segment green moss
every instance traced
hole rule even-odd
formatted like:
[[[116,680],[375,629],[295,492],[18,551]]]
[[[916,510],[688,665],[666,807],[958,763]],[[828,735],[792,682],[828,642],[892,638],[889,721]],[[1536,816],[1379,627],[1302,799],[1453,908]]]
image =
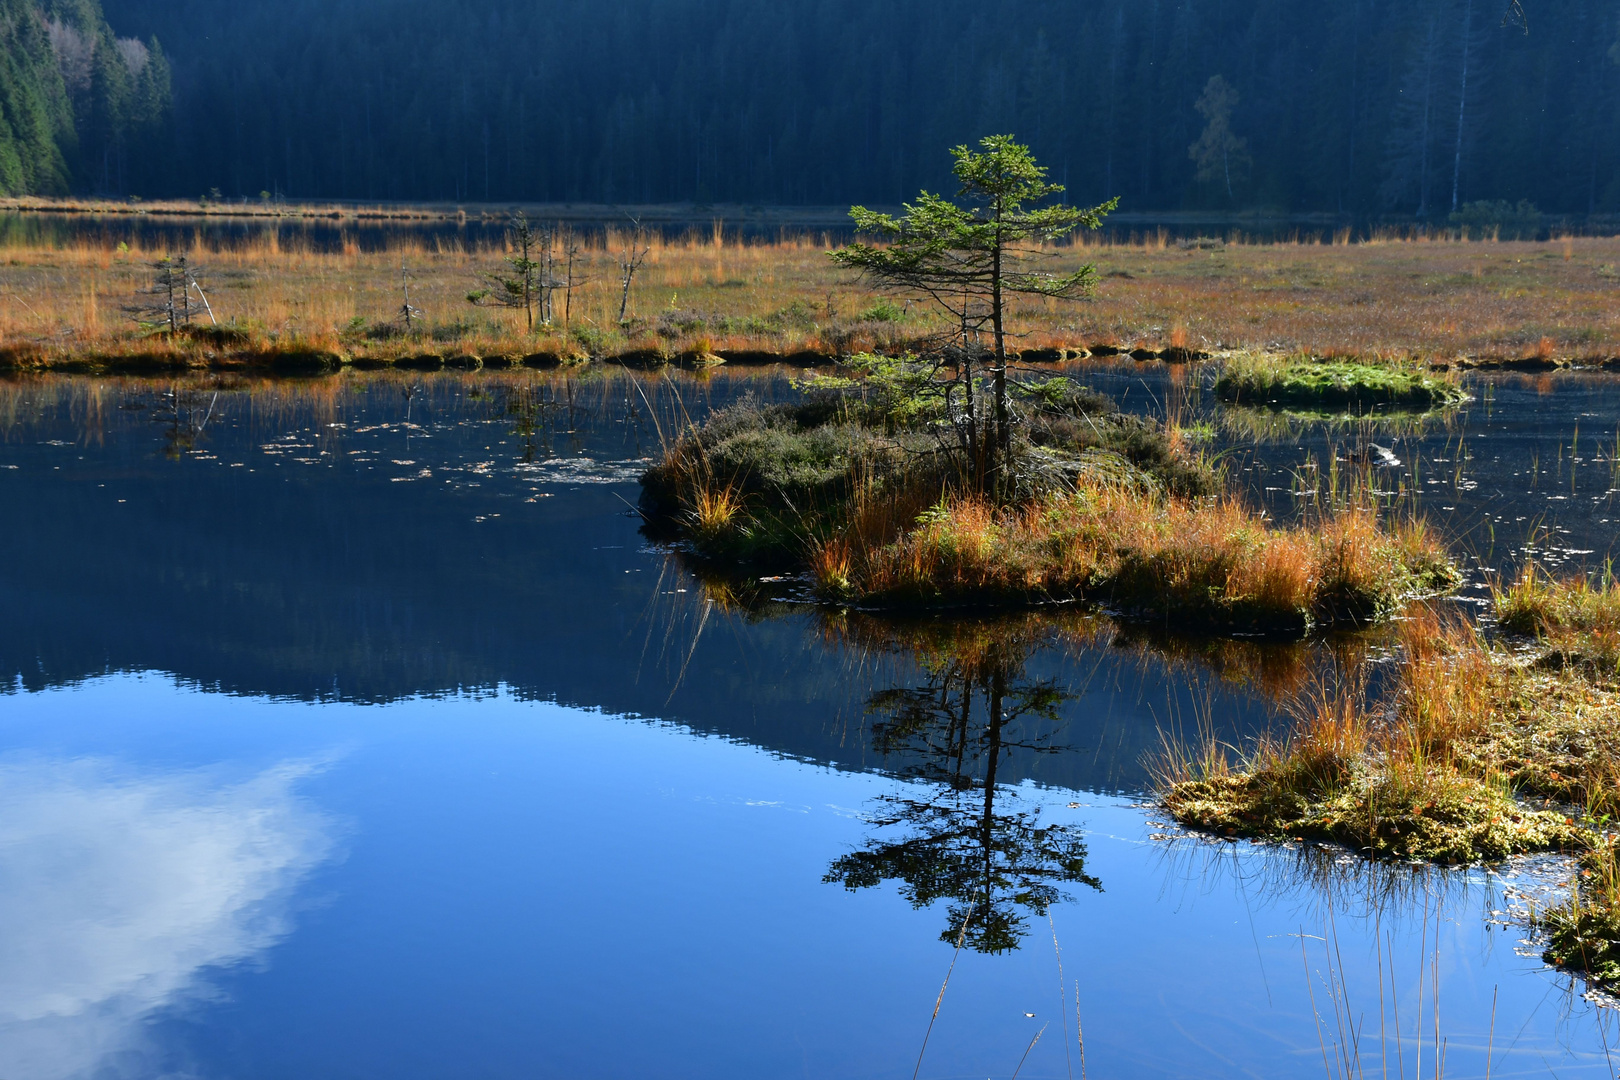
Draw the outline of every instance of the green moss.
[[[1544,961],[1559,967],[1583,973],[1590,982],[1612,987],[1620,983],[1620,909],[1603,906],[1584,906],[1575,903],[1538,914],[1535,921],[1548,935],[1548,944],[1543,953]]]
[[[1469,397],[1456,382],[1410,366],[1352,361],[1328,361],[1302,357],[1243,356],[1231,358],[1215,384],[1216,394],[1224,400],[1242,403],[1294,406],[1374,408],[1379,406],[1423,409],[1460,403]]]
[[[1587,834],[1561,813],[1523,808],[1504,790],[1454,772],[1430,777],[1413,788],[1363,775],[1351,775],[1341,783],[1319,784],[1284,769],[1263,769],[1247,774],[1186,781],[1170,787],[1164,804],[1183,824],[1231,836],[1275,840],[1310,840],[1339,843],[1372,857],[1414,859],[1453,864],[1497,861],[1518,853],[1581,847]]]
[[[915,397],[891,385],[914,377],[884,370],[865,384],[863,397],[842,394],[852,380],[823,378],[805,383],[813,396],[801,404],[764,406],[750,399],[718,412],[684,434],[642,478],[642,510],[657,526],[688,538],[699,553],[710,557],[782,563],[803,555],[808,540],[827,535],[847,518],[854,487],[931,492],[929,502],[960,483],[934,429],[940,417],[933,401],[914,408]],[[1078,471],[1108,469],[1126,481],[1181,494],[1205,494],[1216,486],[1212,471],[1173,447],[1161,424],[1120,414],[1110,399],[1060,377],[1020,390],[1030,414],[1026,434],[1015,444],[1022,499],[1034,500],[1071,484]],[[720,523],[709,513],[697,529],[698,501],[724,495],[735,500],[737,509]]]

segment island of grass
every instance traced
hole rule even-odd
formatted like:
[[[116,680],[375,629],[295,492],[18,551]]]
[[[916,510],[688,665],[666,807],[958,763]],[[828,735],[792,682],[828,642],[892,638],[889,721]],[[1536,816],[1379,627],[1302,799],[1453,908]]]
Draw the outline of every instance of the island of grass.
[[[1462,403],[1469,397],[1454,377],[1410,364],[1380,361],[1314,358],[1307,355],[1282,356],[1259,353],[1241,353],[1228,358],[1214,388],[1221,399],[1239,404],[1367,410],[1382,408],[1421,410]]]
[[[1228,494],[1209,462],[1171,426],[1118,411],[1113,402],[1065,376],[1010,382],[1014,435],[986,484],[961,410],[966,389],[923,360],[856,359],[841,375],[807,381],[805,401],[790,405],[737,404],[681,435],[643,478],[643,510],[650,522],[712,564],[745,572],[801,572],[825,601],[869,608],[1012,607],[1073,600],[1097,602],[1122,615],[1190,630],[1292,636],[1387,618],[1408,598],[1454,585],[1457,571],[1421,526],[1386,521],[1368,504],[1343,505],[1289,527],[1268,520]]]
[[[955,201],[924,191],[900,218],[855,206],[850,213],[864,240],[832,253],[834,262],[881,288],[925,300],[949,313],[954,330],[899,357],[856,355],[833,376],[808,380],[800,406],[730,408],[681,435],[642,480],[648,521],[686,539],[696,553],[725,565],[774,564],[801,570],[828,601],[869,607],[1014,606],[1083,599],[1184,630],[1291,635],[1386,617],[1410,596],[1454,584],[1455,568],[1420,526],[1384,523],[1371,505],[1339,506],[1312,522],[1281,528],[1225,494],[1209,465],[1170,427],[1120,414],[1107,400],[1066,378],[1036,378],[1015,368],[1008,344],[1011,297],[1082,301],[1092,295],[1098,275],[1091,264],[1061,274],[1052,270],[1053,244],[1079,228],[1096,228],[1115,203],[1089,208],[1037,204],[1063,191],[1011,136],[995,136],[951,150],[960,187]]]

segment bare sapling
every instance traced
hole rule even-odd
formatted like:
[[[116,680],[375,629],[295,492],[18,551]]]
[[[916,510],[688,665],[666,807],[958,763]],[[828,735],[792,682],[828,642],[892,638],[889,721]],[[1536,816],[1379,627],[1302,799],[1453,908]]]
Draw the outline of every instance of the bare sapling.
[[[400,269],[403,299],[402,305],[398,313],[403,322],[406,334],[410,334],[413,329],[413,322],[423,319],[423,312],[410,303],[410,281],[407,267],[403,262]]]
[[[561,230],[561,245],[565,268],[562,285],[564,293],[563,327],[565,331],[570,323],[572,293],[577,285],[584,284],[589,279],[576,277],[576,267],[583,249],[581,241],[571,227],[563,226]]]
[[[185,266],[185,272],[187,289],[196,291],[210,320],[211,325],[218,326],[218,321],[214,314],[210,303],[196,275],[196,268],[191,266]]]
[[[634,220],[635,230],[628,235],[626,246],[620,253],[618,263],[621,286],[621,303],[619,313],[619,320],[622,324],[627,318],[628,306],[634,277],[645,261],[650,251],[650,244],[647,240],[646,233],[639,220]]]
[[[549,225],[537,227],[531,224],[524,213],[518,212],[508,231],[509,241],[515,250],[505,258],[511,272],[495,271],[482,275],[482,287],[467,294],[467,300],[475,305],[490,304],[512,308],[521,308],[525,313],[527,329],[531,332],[535,329],[535,313],[538,306],[541,325],[548,326],[553,322],[552,292],[563,284],[555,277],[555,228]]]
[[[195,275],[195,268],[189,264],[187,255],[167,256],[147,265],[153,275],[149,283],[137,293],[137,300],[125,310],[143,328],[175,334],[192,322],[191,290],[195,289],[212,322],[217,322]]]

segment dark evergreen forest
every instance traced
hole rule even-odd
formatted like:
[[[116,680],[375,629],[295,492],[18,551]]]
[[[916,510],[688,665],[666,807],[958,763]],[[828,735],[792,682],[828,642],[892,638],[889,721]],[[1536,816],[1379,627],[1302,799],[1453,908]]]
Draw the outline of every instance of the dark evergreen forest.
[[[900,201],[921,186],[948,187],[948,146],[994,132],[1016,132],[1083,202],[1120,194],[1124,210],[1251,208],[1444,219],[1458,202],[1529,199],[1545,212],[1582,216],[1620,211],[1620,7],[1611,0],[1525,0],[1526,19],[1505,18],[1501,0],[723,0],[105,0],[118,34],[162,41],[174,66],[175,143],[152,138],[120,179],[84,160],[75,183],[158,194],[281,195],[292,198],[663,201],[823,204]]]
[[[158,42],[118,37],[110,27],[97,0],[0,0],[0,194],[64,193],[71,188],[111,191],[172,183],[174,162],[169,67]]]

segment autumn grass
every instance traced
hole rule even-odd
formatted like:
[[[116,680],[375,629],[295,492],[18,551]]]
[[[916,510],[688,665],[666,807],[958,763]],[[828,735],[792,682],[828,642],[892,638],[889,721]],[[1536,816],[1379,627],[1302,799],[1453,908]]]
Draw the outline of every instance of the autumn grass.
[[[1374,858],[1420,859],[1450,864],[1495,861],[1520,852],[1584,847],[1587,834],[1564,810],[1528,807],[1514,797],[1526,779],[1501,741],[1501,728],[1529,722],[1513,692],[1521,674],[1477,638],[1472,628],[1422,612],[1401,625],[1399,662],[1390,685],[1372,699],[1363,672],[1343,672],[1297,698],[1290,707],[1290,726],[1281,736],[1259,738],[1237,761],[1217,748],[1168,749],[1158,768],[1167,807],[1182,823],[1232,836],[1339,843]]]
[[[1281,356],[1243,351],[1227,358],[1214,386],[1217,396],[1236,404],[1351,409],[1363,412],[1378,408],[1427,409],[1460,403],[1468,398],[1454,372],[1435,373],[1412,363],[1387,360],[1344,359],[1324,360],[1307,355]]]
[[[892,346],[947,328],[922,307],[875,294],[835,269],[826,255],[836,237],[800,230],[761,240],[706,226],[678,236],[654,233],[648,261],[634,283],[628,323],[618,321],[617,253],[626,237],[612,230],[590,232],[568,320],[529,334],[520,311],[472,307],[464,297],[507,254],[499,244],[474,244],[459,235],[395,234],[378,250],[364,250],[353,229],[336,250],[322,250],[304,233],[270,219],[262,231],[222,234],[200,218],[190,237],[177,244],[197,263],[219,320],[249,335],[245,346],[221,350],[196,341],[160,342],[141,332],[124,312],[147,275],[143,263],[169,251],[126,250],[90,228],[64,243],[17,242],[0,250],[0,354],[13,366],[101,365],[210,367],[296,350],[382,364],[413,356],[537,357],[537,364],[619,356],[638,364],[679,363],[707,355],[738,362],[792,357],[805,364],[854,351]],[[1078,306],[1026,300],[1014,314],[1027,333],[1012,343],[1033,358],[1062,359],[1090,351],[1243,350],[1333,358],[1400,358],[1451,364],[1460,356],[1507,361],[1532,356],[1601,364],[1620,356],[1620,311],[1609,300],[1620,264],[1620,239],[1574,239],[1568,260],[1561,244],[1394,239],[1347,245],[1230,243],[1182,250],[1149,237],[1134,243],[1086,242],[1053,250],[1055,271],[1094,261],[1103,276],[1096,302]],[[410,275],[412,302],[426,317],[407,334],[400,320],[402,263]]]
[[[1527,563],[1518,576],[1498,591],[1495,601],[1498,617],[1505,628],[1518,633],[1537,636],[1545,649],[1543,664],[1589,667],[1606,676],[1620,676],[1620,590],[1609,567],[1595,580],[1584,576],[1565,579],[1555,579],[1533,563]]]
[[[1387,526],[1369,506],[1342,506],[1307,524],[1279,526],[1264,520],[1236,498],[1194,499],[1158,492],[1103,474],[1083,474],[1071,491],[1055,492],[1022,506],[1000,508],[972,495],[946,500],[923,510],[909,525],[888,515],[876,528],[859,503],[850,527],[817,548],[810,558],[823,594],[870,606],[1037,603],[1065,600],[1099,601],[1125,617],[1194,631],[1243,632],[1290,636],[1385,619],[1411,596],[1448,588],[1456,573],[1431,538],[1419,530]]]
[[[721,412],[676,440],[643,479],[643,511],[705,558],[742,566],[761,561],[801,572],[824,601],[872,609],[1005,608],[1075,601],[1099,604],[1126,618],[1188,630],[1290,637],[1387,619],[1413,596],[1442,591],[1456,582],[1456,570],[1433,536],[1417,524],[1387,520],[1367,494],[1345,489],[1313,505],[1304,521],[1279,526],[1223,490],[1218,473],[1175,428],[1112,412],[1112,404],[1078,391],[1058,395],[1073,413],[1030,415],[1017,438],[1007,469],[1017,487],[992,501],[959,474],[929,428],[884,430],[862,420],[844,398],[762,409],[747,404]]]

